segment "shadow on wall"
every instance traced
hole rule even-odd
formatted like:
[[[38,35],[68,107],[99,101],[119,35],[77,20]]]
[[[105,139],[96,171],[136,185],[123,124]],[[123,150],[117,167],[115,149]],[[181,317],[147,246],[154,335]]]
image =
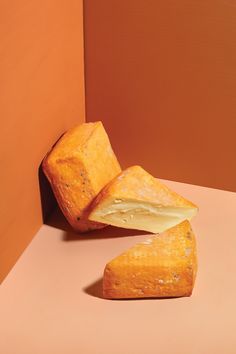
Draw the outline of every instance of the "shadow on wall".
[[[57,203],[52,190],[50,184],[43,171],[42,167],[42,163],[41,163],[38,170],[39,185],[40,191],[41,206],[43,223],[46,224],[50,218],[50,217],[55,209],[56,209]]]
[[[41,203],[42,217],[43,223],[46,224],[50,218],[53,212],[56,208],[57,206],[57,202],[49,182],[43,171],[42,165],[43,161],[43,159],[38,169],[38,175],[39,183],[40,195]],[[64,133],[59,136],[59,137],[52,146],[51,149],[54,147],[64,134]]]

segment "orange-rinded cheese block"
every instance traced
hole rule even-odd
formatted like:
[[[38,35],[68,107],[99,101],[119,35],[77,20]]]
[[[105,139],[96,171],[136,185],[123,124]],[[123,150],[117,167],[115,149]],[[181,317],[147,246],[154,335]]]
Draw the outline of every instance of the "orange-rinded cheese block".
[[[197,269],[197,262],[195,237],[188,221],[185,221],[161,234],[152,236],[147,240],[136,245],[107,264],[104,271],[103,284],[103,294],[105,298],[117,299],[126,298],[168,297],[173,297],[190,296],[193,290]]]
[[[189,220],[196,214],[198,209],[196,205],[174,192],[139,166],[132,166],[121,173],[110,182],[99,194],[92,204],[89,219],[95,221],[109,224],[115,226],[133,229],[143,230],[155,233],[162,232],[186,219]]]
[[[120,173],[121,169],[119,164],[110,144],[109,139],[101,122],[87,123],[74,127],[64,134],[44,159],[43,164],[43,169],[51,185],[59,205],[66,218],[75,230],[83,232],[105,226],[106,225],[87,220],[88,208],[93,199],[110,180]]]

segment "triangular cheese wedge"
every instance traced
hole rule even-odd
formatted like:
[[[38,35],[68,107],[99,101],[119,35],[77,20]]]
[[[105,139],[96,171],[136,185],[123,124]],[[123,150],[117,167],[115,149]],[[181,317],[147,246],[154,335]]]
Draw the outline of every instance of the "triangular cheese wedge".
[[[91,207],[92,211],[89,216],[89,220],[108,224],[119,227],[142,230],[155,233],[159,233],[185,220],[190,220],[197,212],[197,206],[174,192],[139,166],[132,166],[122,172],[116,177],[102,190],[93,203]]]
[[[135,298],[158,297],[171,297],[190,296],[193,290],[197,269],[196,242],[189,221],[185,221],[180,224],[159,235],[153,236],[145,241],[134,246],[107,264],[104,271],[103,284],[103,294],[105,298]]]

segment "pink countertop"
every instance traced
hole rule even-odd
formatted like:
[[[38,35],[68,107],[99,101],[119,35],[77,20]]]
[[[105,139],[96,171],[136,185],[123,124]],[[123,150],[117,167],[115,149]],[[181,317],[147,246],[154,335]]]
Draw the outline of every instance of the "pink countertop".
[[[212,354],[219,353],[230,354],[236,353],[236,275],[236,193],[228,192],[173,182],[165,181],[169,186],[199,205],[200,211],[192,222],[197,239],[198,248],[199,270],[193,295],[189,298],[137,300],[106,300],[101,298],[101,278],[106,262],[137,242],[146,239],[145,234],[134,231],[109,228],[82,237],[73,233],[58,212],[53,215],[49,225],[43,225],[29,246],[0,287],[0,352],[4,354],[149,354]]]

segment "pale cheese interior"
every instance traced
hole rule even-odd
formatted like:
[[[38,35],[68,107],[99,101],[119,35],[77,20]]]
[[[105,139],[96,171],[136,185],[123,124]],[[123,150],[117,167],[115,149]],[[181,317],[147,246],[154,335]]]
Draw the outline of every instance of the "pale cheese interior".
[[[161,206],[145,202],[127,200],[115,199],[99,207],[99,209],[93,211],[89,218],[91,220],[109,224],[114,226],[133,229],[143,230],[154,233],[160,233],[176,225],[185,220],[190,220],[197,212],[197,208],[175,207]]]

